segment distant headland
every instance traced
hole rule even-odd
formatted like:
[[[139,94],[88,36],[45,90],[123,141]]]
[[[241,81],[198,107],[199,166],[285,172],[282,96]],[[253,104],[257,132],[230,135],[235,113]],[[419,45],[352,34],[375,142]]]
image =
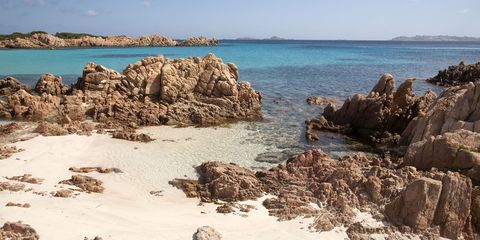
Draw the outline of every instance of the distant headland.
[[[166,36],[158,35],[148,35],[132,38],[125,36],[99,36],[86,33],[78,33],[60,32],[53,35],[43,31],[35,31],[28,33],[21,33],[17,32],[6,35],[0,35],[0,48],[25,48],[30,49],[35,48],[49,49],[64,48],[87,47],[143,47],[150,46],[154,47],[175,46],[213,46],[218,45],[219,41],[215,38],[209,39],[205,37],[190,37],[183,41],[178,41]]]
[[[419,35],[410,37],[406,36],[402,36],[393,38],[392,41],[443,41],[448,42],[446,41],[453,42],[480,42],[480,38],[471,37],[463,36],[456,36],[440,35],[436,36],[424,35]]]

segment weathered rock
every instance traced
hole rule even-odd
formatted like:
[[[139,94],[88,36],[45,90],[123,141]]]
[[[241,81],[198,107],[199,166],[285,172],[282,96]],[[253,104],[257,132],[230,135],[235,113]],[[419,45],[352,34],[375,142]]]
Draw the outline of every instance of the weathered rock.
[[[457,65],[449,66],[448,68],[441,71],[434,77],[427,79],[427,82],[433,83],[442,86],[453,86],[462,85],[470,82],[474,82],[480,79],[480,62],[473,64],[467,65],[462,61]]]
[[[22,190],[26,187],[24,186],[26,185],[18,183],[0,182],[0,191],[6,191],[17,192]]]
[[[469,83],[465,85],[450,88],[444,91],[435,101],[428,110],[411,121],[408,126],[402,134],[401,144],[407,145],[446,133],[462,129],[474,132],[480,132],[480,101],[480,82],[475,83]]]
[[[0,117],[8,118],[12,118],[20,120],[43,120],[56,121],[59,117],[60,98],[51,95],[45,94],[41,96],[36,96],[29,93],[28,91],[22,89],[10,95],[6,95],[5,99],[0,101]]]
[[[63,82],[61,77],[59,76],[55,76],[51,74],[45,74],[40,77],[35,87],[35,91],[39,94],[42,95],[43,93],[50,94],[55,96],[59,96],[64,95],[66,94],[68,90],[68,86],[66,86]]]
[[[391,222],[400,225],[406,225],[423,231],[428,229],[433,223],[436,209],[439,201],[442,188],[442,182],[440,181],[427,178],[420,178],[407,186],[402,195],[390,204],[386,206],[385,212]]]
[[[386,73],[378,82],[368,96],[357,94],[345,101],[342,107],[338,110],[331,104],[326,107],[322,116],[319,120],[311,120],[307,121],[307,140],[314,140],[319,139],[315,132],[319,130],[328,130],[346,133],[374,142],[397,142],[399,137],[411,120],[426,110],[436,97],[433,92],[428,92],[424,97],[416,97],[412,90],[413,80],[409,79],[402,83],[399,88],[395,91],[395,82],[392,75]]]
[[[457,173],[448,172],[447,174],[440,174],[436,176],[437,180],[422,178],[409,184],[402,194],[390,204],[386,206],[386,214],[393,223],[400,225],[404,224],[417,230],[424,231],[431,227],[440,226],[440,236],[452,239],[457,239],[462,238],[471,239],[472,234],[470,227],[470,213],[472,190],[472,185],[469,179]]]
[[[9,207],[18,207],[25,208],[29,208],[32,206],[28,203],[23,203],[25,204],[17,203],[9,202],[4,206]]]
[[[113,168],[95,167],[82,167],[80,168],[73,167],[69,168],[69,172],[70,171],[78,173],[88,173],[92,172],[105,173],[121,173],[123,172],[119,169],[117,168]]]
[[[6,159],[10,157],[14,154],[19,152],[24,151],[24,149],[18,148],[15,146],[0,146],[0,160]]]
[[[51,123],[43,121],[41,122],[40,122],[34,132],[38,133],[44,136],[59,136],[68,135],[69,133],[68,131],[58,124],[56,123]]]
[[[101,181],[88,176],[79,175],[75,175],[71,177],[71,179],[60,181],[59,184],[66,184],[75,186],[88,193],[94,192],[97,193],[102,193],[104,189],[104,188]]]
[[[33,184],[40,184],[42,183],[44,179],[40,178],[33,177],[31,174],[26,174],[19,176],[7,177],[5,178],[9,180],[21,182]]]
[[[0,239],[11,240],[36,240],[40,239],[39,235],[36,232],[30,225],[24,224],[20,222],[6,222],[0,230]]]
[[[220,240],[222,239],[222,235],[213,228],[209,226],[205,226],[198,228],[196,233],[193,236],[193,240]]]
[[[472,202],[471,211],[472,219],[472,223],[477,233],[480,232],[480,187],[477,186],[472,189]]]
[[[26,85],[22,83],[18,80],[12,77],[7,77],[5,78],[0,80],[0,95],[10,95],[20,90],[24,90],[28,92],[31,90]]]
[[[56,191],[53,196],[56,197],[64,198],[68,198],[72,197],[73,193],[73,191],[68,189],[63,189]]]
[[[219,41],[219,40],[215,38],[211,39],[206,38],[206,37],[201,36],[199,37],[190,37],[188,38],[184,41],[179,43],[178,46],[214,46],[218,45]]]
[[[139,134],[136,133],[131,131],[115,131],[112,135],[113,138],[126,140],[129,141],[145,142],[145,143],[153,141],[155,139],[152,139],[149,135],[141,133]]]
[[[221,200],[229,202],[234,201],[239,201],[251,199],[255,199],[262,196],[263,191],[260,183],[256,178],[254,173],[246,169],[233,164],[227,164],[219,162],[207,162],[200,165],[197,170],[200,176],[199,181],[179,179],[170,182],[171,185],[181,189],[186,193],[188,197],[201,197],[204,201]]]

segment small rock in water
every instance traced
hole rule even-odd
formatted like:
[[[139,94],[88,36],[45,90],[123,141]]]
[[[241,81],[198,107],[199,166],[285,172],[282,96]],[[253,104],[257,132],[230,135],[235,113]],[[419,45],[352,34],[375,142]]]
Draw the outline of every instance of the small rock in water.
[[[204,226],[199,228],[198,228],[196,233],[193,236],[193,240],[221,240],[222,238],[221,234],[219,233],[213,228],[209,226]]]
[[[285,151],[281,152],[267,152],[258,154],[256,158],[255,157],[255,161],[259,162],[263,162],[268,163],[277,164],[287,160],[291,157],[291,154]]]

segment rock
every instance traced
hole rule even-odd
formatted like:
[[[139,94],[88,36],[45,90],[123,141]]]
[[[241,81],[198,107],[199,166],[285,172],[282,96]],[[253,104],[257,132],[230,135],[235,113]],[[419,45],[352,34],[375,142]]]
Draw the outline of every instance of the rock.
[[[469,233],[471,200],[472,192],[472,185],[469,179],[457,173],[448,172],[447,174],[441,174],[437,176],[438,180],[422,178],[409,184],[401,195],[391,203],[387,205],[385,211],[390,221],[398,225],[404,224],[411,227],[416,230],[424,231],[431,227],[436,226],[440,226],[440,236],[452,239],[461,239],[463,235],[468,240],[473,233]]]
[[[450,88],[444,91],[428,110],[411,121],[408,126],[402,134],[401,144],[407,145],[449,132],[453,132],[457,130],[462,129],[474,132],[480,132],[480,104],[476,104],[480,101],[480,82],[475,83],[468,83],[464,85]]]
[[[56,191],[53,196],[56,197],[64,198],[68,198],[72,197],[73,193],[73,191],[68,189],[63,189]]]
[[[69,133],[68,131],[58,124],[56,123],[51,123],[43,121],[41,122],[40,122],[34,131],[35,132],[40,134],[44,136],[59,136],[68,135]]]
[[[473,132],[462,129],[454,132],[449,132],[417,142],[410,144],[404,158],[404,163],[427,171],[433,167],[446,171],[451,170],[456,171],[460,171],[469,176],[476,182],[480,182],[480,133]]]
[[[20,222],[6,222],[0,230],[0,239],[13,240],[37,240],[41,238],[39,236],[36,232],[30,225],[24,224]]]
[[[309,105],[313,105],[326,106],[330,104],[333,105],[337,105],[341,103],[342,102],[338,99],[336,98],[317,96],[309,96],[306,101]]]
[[[227,204],[222,204],[224,205],[221,205],[216,208],[216,212],[219,213],[227,214],[230,213],[235,212],[232,206]]]
[[[68,169],[70,171],[78,173],[88,173],[92,172],[105,173],[123,173],[120,169],[116,168],[112,168],[96,167],[82,167],[80,168],[72,167]]]
[[[22,120],[43,120],[52,123],[59,123],[65,128],[65,124],[84,121],[88,118],[104,123],[114,121],[120,125],[132,127],[167,124],[172,125],[210,125],[239,120],[256,120],[261,119],[261,94],[251,88],[250,83],[238,83],[238,69],[233,63],[226,64],[211,53],[203,58],[167,59],[162,56],[148,57],[136,63],[130,65],[121,73],[94,63],[89,63],[84,67],[82,76],[72,88],[67,90],[59,78],[52,75],[44,75],[37,84],[36,90],[43,95],[38,96],[21,89],[17,91],[6,90],[5,100],[0,100],[0,117],[11,118]],[[19,89],[17,82],[9,80],[4,89]]]
[[[407,186],[402,195],[390,204],[386,206],[385,212],[391,222],[400,225],[406,225],[422,231],[426,230],[433,224],[436,208],[439,201],[442,188],[442,183],[443,182],[427,178],[420,178]]]
[[[188,38],[184,41],[179,43],[178,46],[214,46],[218,45],[219,41],[217,38],[209,39],[205,37],[199,36],[201,37],[190,37]]]
[[[31,174],[25,174],[21,176],[6,177],[6,179],[14,181],[22,182],[26,183],[35,184],[42,184],[42,183],[44,179],[38,178],[33,177]]]
[[[2,191],[6,191],[17,192],[23,190],[25,187],[25,185],[23,184],[14,183],[4,182],[0,182],[0,192]]]
[[[386,73],[380,79],[368,96],[357,94],[346,100],[341,108],[337,110],[331,104],[326,107],[320,119],[316,120],[307,120],[307,140],[315,140],[319,138],[314,131],[328,130],[338,132],[347,133],[370,141],[383,143],[387,142],[397,142],[400,134],[404,131],[410,121],[427,109],[436,97],[433,92],[428,92],[424,97],[416,97],[412,90],[413,80],[409,79],[402,83],[396,91],[395,88],[395,82],[392,75]]]
[[[68,86],[66,86],[63,82],[61,77],[59,76],[55,76],[51,74],[45,74],[40,77],[35,87],[35,91],[39,94],[42,95],[43,93],[50,94],[55,96],[59,96],[64,95],[66,94],[68,90]]]
[[[262,196],[263,191],[260,183],[256,178],[254,173],[246,169],[233,164],[227,164],[219,162],[207,162],[200,165],[197,169],[197,171],[200,176],[200,181],[196,181],[181,179],[177,179],[168,183],[174,186],[181,189],[186,193],[188,197],[200,197],[206,201],[219,200],[230,202],[235,201],[240,201],[252,199],[255,199]]]
[[[480,62],[473,64],[467,65],[462,61],[457,65],[449,66],[448,68],[441,71],[435,76],[431,78],[427,79],[427,82],[433,83],[442,86],[454,86],[466,84],[470,82],[474,82],[480,79]]]
[[[28,203],[24,203],[26,204],[17,203],[9,202],[4,206],[9,207],[18,207],[25,208],[29,208],[32,206]]]
[[[472,219],[472,223],[474,226],[477,233],[480,232],[480,187],[477,186],[472,189],[472,202],[471,211]]]
[[[5,78],[0,80],[0,95],[10,95],[20,90],[23,90],[28,92],[31,90],[26,85],[22,83],[18,80],[12,77],[7,77]]]
[[[87,193],[95,192],[96,193],[102,193],[104,189],[104,188],[101,181],[88,176],[78,175],[72,175],[71,179],[60,181],[59,184],[66,184],[76,186]]]
[[[155,140],[146,134],[140,133],[142,134],[138,134],[134,132],[126,131],[115,131],[112,135],[113,138],[119,139],[123,139],[129,141],[146,142],[144,143],[150,142]]]
[[[199,228],[198,228],[196,233],[193,236],[193,240],[220,240],[222,239],[222,235],[219,233],[213,228],[209,226],[204,226]]]
[[[11,157],[14,154],[20,152],[25,150],[20,148],[20,149],[15,146],[0,146],[0,160],[6,159]]]

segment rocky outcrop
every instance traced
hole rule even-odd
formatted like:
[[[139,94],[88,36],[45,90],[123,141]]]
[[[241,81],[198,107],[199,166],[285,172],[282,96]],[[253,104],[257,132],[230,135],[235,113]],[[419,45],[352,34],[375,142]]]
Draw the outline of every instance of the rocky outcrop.
[[[0,230],[0,239],[13,240],[36,240],[40,239],[39,235],[36,232],[30,225],[21,223],[22,222],[6,222]]]
[[[87,47],[150,47],[157,46],[155,47],[178,46],[213,46],[218,45],[219,41],[216,38],[210,39],[203,37],[192,37],[182,42],[178,42],[169,37],[158,35],[148,35],[135,38],[131,38],[124,36],[116,36],[104,37],[85,35],[74,38],[62,38],[52,35],[44,33],[35,33],[30,36],[20,37],[12,39],[2,40],[0,42],[0,48],[49,48],[47,49],[60,48]]]
[[[474,82],[480,80],[480,62],[473,64],[466,65],[463,61],[457,65],[449,66],[448,68],[441,71],[435,76],[431,78],[427,79],[427,82],[433,83],[442,86],[454,86],[466,84],[470,82]]]
[[[400,135],[411,120],[426,110],[437,96],[432,92],[428,92],[422,97],[418,97],[412,92],[413,79],[406,80],[396,91],[393,76],[389,74],[385,74],[380,79],[368,96],[357,94],[346,100],[341,108],[336,110],[334,105],[330,105],[326,107],[320,119],[315,119],[307,120],[307,139],[311,141],[318,139],[318,131],[327,130],[346,133],[374,142],[394,142],[398,141]]]
[[[214,46],[218,45],[219,41],[219,40],[215,38],[211,39],[205,38],[207,37],[190,37],[188,38],[184,41],[179,43],[178,46]]]
[[[471,216],[470,211],[472,191],[472,185],[469,179],[457,173],[448,172],[447,174],[440,174],[436,176],[437,180],[426,178],[421,178],[409,184],[399,197],[386,206],[385,212],[391,222],[401,225],[406,225],[413,228],[418,231],[425,231],[437,225],[440,229],[440,236],[452,239],[458,239],[462,237],[466,239],[472,239],[473,232],[470,226],[470,220]]]
[[[462,129],[474,132],[480,132],[480,83],[469,83],[465,85],[450,88],[446,90],[436,99],[431,108],[426,111],[410,122],[408,126],[402,134],[402,138],[401,143],[406,145],[420,141],[449,132],[453,132],[457,130]]]
[[[22,120],[42,120],[64,124],[69,124],[89,118],[103,123],[112,121],[117,122],[131,130],[138,126],[168,124],[177,125],[207,125],[239,120],[256,120],[261,118],[261,97],[260,93],[252,89],[249,83],[238,83],[239,72],[235,64],[224,64],[221,59],[211,54],[201,58],[191,58],[170,60],[162,57],[149,57],[130,65],[124,70],[123,74],[94,63],[90,63],[85,66],[82,76],[71,89],[66,90],[59,77],[46,75],[41,78],[34,93],[23,90],[17,82],[10,79],[1,80],[6,83],[0,90],[7,93],[0,101],[0,117]]]
[[[222,239],[222,235],[217,231],[213,228],[209,226],[204,226],[199,228],[198,228],[196,232],[193,236],[193,240],[220,240]]]
[[[41,77],[38,81],[35,87],[35,91],[39,94],[42,95],[43,93],[50,94],[54,96],[59,96],[64,95],[66,94],[68,90],[68,86],[66,86],[63,82],[61,77],[59,76],[55,76],[51,74],[45,74],[41,76]]]
[[[198,197],[207,202],[210,202],[214,200],[221,200],[229,202],[234,201],[241,201],[251,199],[255,199],[262,196],[263,191],[260,183],[256,178],[254,173],[246,169],[233,164],[226,164],[219,162],[206,162],[197,167],[197,171],[200,176],[198,181],[194,180],[176,179],[170,182],[170,184],[184,191],[188,197]]]

